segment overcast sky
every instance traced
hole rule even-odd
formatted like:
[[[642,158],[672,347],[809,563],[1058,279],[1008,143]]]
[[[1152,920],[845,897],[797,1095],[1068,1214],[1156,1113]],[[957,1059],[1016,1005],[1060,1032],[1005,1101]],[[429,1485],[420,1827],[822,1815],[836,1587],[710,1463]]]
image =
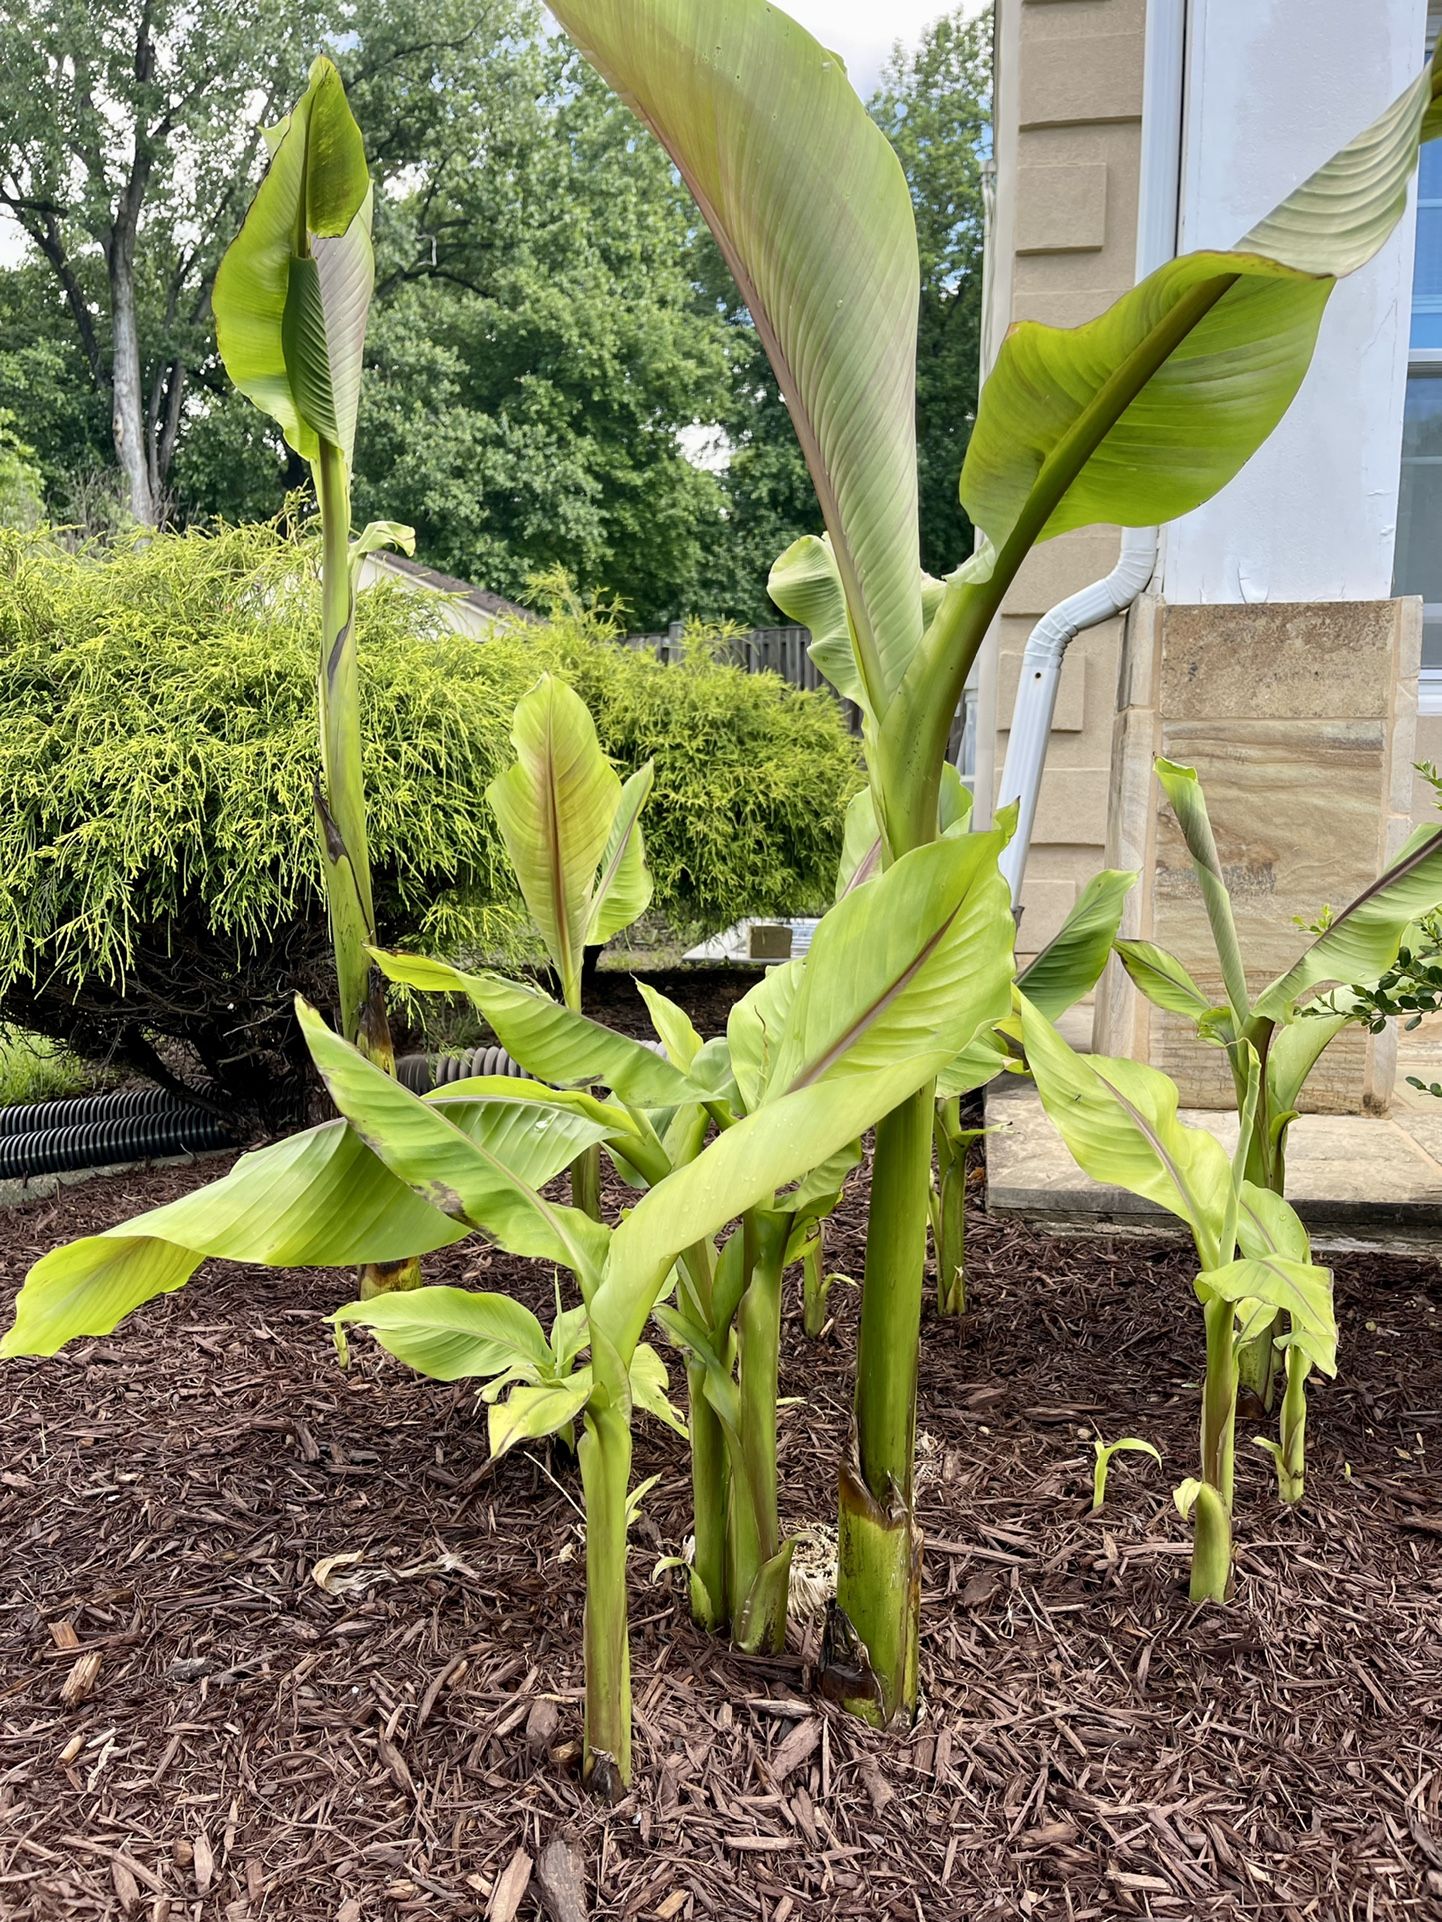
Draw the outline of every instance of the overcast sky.
[[[864,98],[873,90],[882,66],[895,39],[914,45],[926,25],[951,9],[942,0],[856,0],[781,0],[782,7],[845,61],[852,83]]]

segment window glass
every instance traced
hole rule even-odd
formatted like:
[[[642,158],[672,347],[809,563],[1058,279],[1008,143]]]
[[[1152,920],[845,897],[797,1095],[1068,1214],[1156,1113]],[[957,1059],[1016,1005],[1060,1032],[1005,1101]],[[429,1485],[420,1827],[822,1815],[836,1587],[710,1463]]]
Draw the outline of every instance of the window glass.
[[[1416,244],[1394,575],[1394,594],[1421,596],[1424,606],[1422,665],[1442,680],[1442,141],[1423,146],[1419,163]],[[1442,8],[1429,6],[1428,49],[1437,37]]]
[[[1442,143],[1434,142],[1423,147],[1419,175],[1419,195],[1417,221],[1417,244],[1412,307],[1411,348],[1442,350]]]

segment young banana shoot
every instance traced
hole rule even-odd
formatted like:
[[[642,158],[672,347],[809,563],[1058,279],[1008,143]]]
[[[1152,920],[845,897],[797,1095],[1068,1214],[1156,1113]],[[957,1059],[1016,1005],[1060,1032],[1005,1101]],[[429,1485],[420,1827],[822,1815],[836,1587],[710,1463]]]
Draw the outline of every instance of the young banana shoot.
[[[367,317],[374,279],[371,233],[372,193],[360,131],[351,115],[337,68],[325,57],[315,60],[305,92],[272,138],[270,163],[243,224],[218,269],[213,299],[220,355],[236,387],[279,423],[289,445],[310,464],[320,511],[322,620],[318,690],[321,764],[315,791],[316,821],[337,981],[338,1022],[343,1035],[389,1073],[394,1060],[383,986],[367,951],[377,938],[368,851],[354,616],[358,570],[365,556],[387,544],[413,550],[413,532],[394,523],[373,523],[351,543],[350,483]],[[364,1268],[359,1285],[366,1296],[420,1285],[419,1262],[409,1258]]]

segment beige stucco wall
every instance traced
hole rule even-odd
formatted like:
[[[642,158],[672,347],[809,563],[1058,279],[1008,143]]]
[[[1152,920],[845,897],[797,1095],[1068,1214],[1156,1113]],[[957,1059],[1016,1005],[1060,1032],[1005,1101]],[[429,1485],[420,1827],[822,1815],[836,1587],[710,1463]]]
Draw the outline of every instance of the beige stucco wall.
[[[1115,734],[1107,864],[1137,868],[1142,878],[1127,905],[1124,933],[1157,942],[1182,960],[1204,991],[1220,1002],[1221,986],[1201,894],[1179,829],[1150,771],[1156,754],[1198,768],[1252,991],[1289,967],[1308,937],[1296,923],[1351,900],[1387,864],[1411,830],[1414,802],[1412,764],[1417,757],[1415,694],[1421,633],[1420,603],[1415,600],[1171,607],[1149,598],[1138,604],[1129,624]],[[1228,1108],[1234,1099],[1223,1055],[1199,1042],[1189,1022],[1150,1007],[1113,962],[1098,998],[1093,1036],[1097,1050],[1150,1061],[1175,1077],[1186,1104]],[[1352,1029],[1332,1044],[1308,1083],[1307,1105],[1325,1113],[1384,1107],[1392,1090],[1396,1037]]]
[[[1093,317],[1133,285],[1146,0],[1001,0],[998,7],[997,208],[988,291],[987,343],[993,353],[1009,323],[1029,318],[1067,327]],[[1020,948],[1031,954],[1050,938],[1103,854],[1121,628],[1116,621],[1080,636],[1068,654],[1025,881]],[[1091,529],[1049,542],[1032,556],[1004,601],[994,659],[982,683],[982,724],[994,730],[993,788],[1003,762],[1022,649],[1032,625],[1054,603],[1110,571],[1118,554],[1115,530]]]

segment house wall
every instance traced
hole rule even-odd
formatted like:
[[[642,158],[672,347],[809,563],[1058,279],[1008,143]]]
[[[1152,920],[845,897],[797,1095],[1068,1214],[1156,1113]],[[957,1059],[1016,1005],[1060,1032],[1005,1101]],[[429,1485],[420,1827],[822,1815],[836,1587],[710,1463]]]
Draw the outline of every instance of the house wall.
[[[1166,530],[1163,556],[1163,592],[1169,604],[1379,600],[1391,595],[1413,250],[1413,222],[1404,220],[1374,261],[1338,285],[1329,302],[1312,366],[1288,415],[1239,476],[1211,502]],[[1180,230],[1180,250],[1234,246],[1255,222],[1399,95],[1422,66],[1427,0],[1391,0],[1359,10],[1355,0],[1190,0]]]
[[[357,579],[359,591],[383,581],[398,586],[405,592],[429,595],[438,606],[441,621],[458,633],[477,640],[486,639],[495,629],[499,616],[480,607],[462,595],[442,592],[394,564],[391,556],[384,552],[376,552],[363,557]]]
[[[993,355],[1008,325],[1027,318],[1070,327],[1094,316],[1133,285],[1146,0],[998,0],[996,113],[997,213],[988,286],[987,345]],[[1118,620],[1080,636],[1067,657],[1024,887],[1020,950],[1030,954],[1052,937],[1083,883],[1102,863],[1107,826],[1107,795],[1122,625]],[[981,725],[993,731],[989,792],[982,789],[989,757],[978,759],[979,814],[992,799],[1004,757],[1022,650],[1034,621],[1057,601],[1109,571],[1118,556],[1117,530],[1091,529],[1050,541],[1030,558],[1006,597],[981,679]]]

